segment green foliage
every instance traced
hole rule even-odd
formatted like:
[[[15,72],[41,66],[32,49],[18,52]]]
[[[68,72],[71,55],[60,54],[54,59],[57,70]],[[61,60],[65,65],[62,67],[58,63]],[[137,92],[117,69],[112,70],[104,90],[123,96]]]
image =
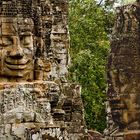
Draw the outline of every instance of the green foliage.
[[[121,5],[129,4],[137,1],[135,0],[121,0]]]
[[[71,47],[72,65],[70,69],[71,74],[70,77],[72,81],[76,82],[81,84],[82,88],[82,96],[84,104],[85,110],[85,116],[88,128],[91,129],[95,129],[102,132],[106,126],[105,113],[105,104],[104,106],[106,88],[105,73],[106,58],[108,53],[109,47],[108,35],[112,26],[113,21],[113,14],[107,8],[107,10],[103,7],[98,6],[94,0],[69,0],[70,5],[69,14],[69,24],[71,40]]]

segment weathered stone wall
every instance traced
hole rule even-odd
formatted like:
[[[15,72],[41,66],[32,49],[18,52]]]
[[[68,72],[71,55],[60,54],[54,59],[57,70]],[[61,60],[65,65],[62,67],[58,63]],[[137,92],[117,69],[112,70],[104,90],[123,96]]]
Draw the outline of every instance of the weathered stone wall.
[[[114,28],[112,35],[111,45],[111,49],[108,61],[108,88],[107,97],[108,95],[107,110],[108,128],[105,130],[106,140],[140,140],[140,103],[139,99],[140,95],[140,4],[137,3],[132,4],[117,8],[117,16]]]
[[[68,83],[67,78],[69,59],[69,36],[67,19],[68,17],[68,0],[0,0],[0,140],[81,140],[85,140],[85,127],[83,111],[83,106],[80,94],[80,86]]]

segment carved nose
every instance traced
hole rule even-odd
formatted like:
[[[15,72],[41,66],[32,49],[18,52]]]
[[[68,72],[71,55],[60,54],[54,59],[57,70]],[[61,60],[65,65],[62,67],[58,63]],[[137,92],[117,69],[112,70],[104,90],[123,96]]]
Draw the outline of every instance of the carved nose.
[[[20,42],[18,38],[14,38],[13,51],[12,49],[9,55],[9,57],[11,57],[13,59],[20,59],[24,56],[22,47],[20,46]]]
[[[13,59],[19,59],[23,58],[23,53],[19,52],[12,51],[14,52],[11,52],[9,56]]]
[[[10,54],[8,55],[13,59],[20,59],[24,56],[23,51],[21,47],[17,46],[15,49],[11,50]]]

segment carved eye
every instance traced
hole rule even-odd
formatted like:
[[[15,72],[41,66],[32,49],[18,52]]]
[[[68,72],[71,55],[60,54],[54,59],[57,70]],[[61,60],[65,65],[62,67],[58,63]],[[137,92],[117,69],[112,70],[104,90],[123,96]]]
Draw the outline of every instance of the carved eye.
[[[23,44],[26,45],[30,45],[31,41],[32,41],[32,37],[30,36],[26,36],[25,35]]]
[[[20,36],[20,40],[24,48],[24,46],[27,47],[25,46],[30,46],[32,44],[33,40],[32,39],[32,35],[30,34],[24,34]]]
[[[13,42],[12,38],[11,38],[7,36],[2,36],[0,39],[0,45],[1,47],[5,47],[9,46],[13,44]]]

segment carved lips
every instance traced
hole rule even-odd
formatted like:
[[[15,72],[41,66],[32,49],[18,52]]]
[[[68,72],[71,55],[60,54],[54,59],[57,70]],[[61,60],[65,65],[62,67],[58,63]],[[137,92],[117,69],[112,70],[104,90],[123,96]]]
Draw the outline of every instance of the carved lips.
[[[5,61],[6,66],[8,69],[15,70],[22,70],[26,69],[28,65],[30,62],[30,60],[23,59],[19,60],[11,60],[7,58]]]

